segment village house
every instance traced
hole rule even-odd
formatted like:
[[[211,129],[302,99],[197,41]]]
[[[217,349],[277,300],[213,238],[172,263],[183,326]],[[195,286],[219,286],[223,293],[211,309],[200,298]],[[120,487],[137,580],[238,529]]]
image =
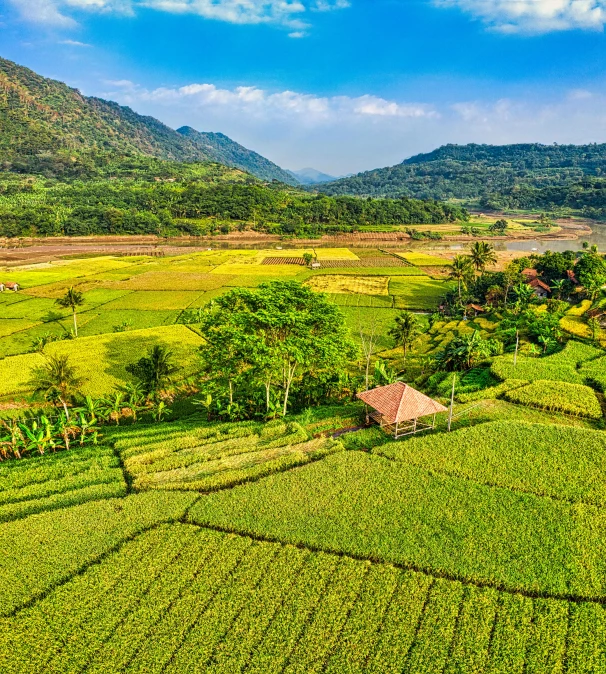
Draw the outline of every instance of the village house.
[[[528,284],[534,291],[535,295],[541,299],[546,298],[551,294],[551,290],[549,286],[540,279],[538,278],[533,278]]]

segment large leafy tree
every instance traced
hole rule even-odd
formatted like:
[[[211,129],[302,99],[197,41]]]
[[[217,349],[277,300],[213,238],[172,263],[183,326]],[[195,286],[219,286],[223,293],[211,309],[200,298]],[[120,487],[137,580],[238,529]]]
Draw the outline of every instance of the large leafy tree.
[[[395,325],[389,330],[389,334],[394,340],[397,346],[402,346],[404,353],[404,361],[406,360],[407,352],[414,342],[420,331],[420,325],[418,320],[412,312],[408,311],[403,311],[395,319]]]
[[[56,304],[64,308],[69,308],[72,312],[73,316],[74,334],[77,338],[78,334],[78,328],[76,315],[77,311],[77,308],[83,305],[85,300],[82,293],[76,290],[72,287],[70,287],[63,297],[56,300]]]
[[[181,369],[174,361],[173,353],[162,345],[155,345],[149,350],[148,354],[140,359],[135,363],[126,366],[126,371],[130,373],[140,381],[142,387],[146,394],[152,396],[156,394],[164,387],[171,383],[174,375]]]
[[[236,289],[216,299],[203,318],[202,327],[206,342],[200,349],[208,371],[227,379],[230,384],[231,393],[240,384],[264,386],[268,409],[272,390],[280,390],[282,414],[286,415],[293,383],[296,379],[305,384],[305,377],[339,375],[348,360],[355,356],[355,349],[350,339],[342,313],[322,295],[305,286],[293,281],[261,284],[257,290]]]
[[[606,260],[596,252],[591,251],[583,254],[578,261],[575,267],[575,273],[579,281],[584,287],[593,301],[599,294],[601,287],[606,284]]]
[[[65,411],[66,418],[69,419],[68,405],[77,395],[85,379],[78,376],[76,369],[70,362],[67,355],[49,356],[44,364],[34,369],[31,376],[31,384],[35,394],[41,395],[46,400],[60,403]]]
[[[495,264],[497,259],[494,247],[490,243],[483,241],[477,241],[472,244],[470,253],[470,257],[473,265],[477,272],[483,274],[486,268],[490,264]]]

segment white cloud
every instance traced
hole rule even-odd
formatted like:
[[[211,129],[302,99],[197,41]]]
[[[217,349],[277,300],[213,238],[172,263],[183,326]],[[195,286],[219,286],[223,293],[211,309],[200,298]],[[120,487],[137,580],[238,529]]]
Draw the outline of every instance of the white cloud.
[[[69,39],[65,39],[67,40],[63,40],[59,41],[59,44],[76,47],[92,47],[92,45],[78,41],[73,40]]]
[[[223,21],[236,24],[271,24],[291,29],[290,37],[304,37],[306,29],[310,27],[308,19],[311,12],[318,11],[325,12],[349,7],[349,0],[10,0],[20,11],[24,19],[34,22],[68,26],[76,24],[73,18],[65,15],[66,10],[81,10],[128,15],[134,14],[138,8],[147,8],[175,14],[193,14],[208,19]]]
[[[63,14],[60,10],[61,1],[51,0],[9,0],[18,10],[24,19],[32,23],[37,23],[55,27],[66,28],[70,28],[77,25],[74,19]]]
[[[582,143],[606,141],[606,92],[575,89],[561,92],[560,97],[547,100],[532,90],[519,98],[502,98],[491,100],[454,100],[450,103],[437,105],[386,99],[369,93],[361,96],[325,96],[288,90],[270,91],[258,86],[222,87],[212,83],[197,83],[148,89],[128,81],[109,82],[99,95],[133,107],[137,112],[154,116],[174,128],[188,125],[203,131],[220,131],[285,167],[311,166],[335,175],[392,165],[416,153],[429,151],[445,143]]]
[[[457,7],[472,14],[494,29],[506,33],[542,33],[574,29],[593,30],[603,30],[606,20],[606,0],[433,0],[436,5],[443,7]]]
[[[273,119],[296,121],[308,126],[338,122],[353,121],[357,119],[390,118],[409,119],[439,116],[434,108],[429,105],[391,101],[376,96],[366,95],[355,97],[342,96],[324,97],[292,91],[272,92],[253,86],[242,86],[231,89],[224,89],[208,83],[187,85],[179,87],[163,87],[150,90],[138,86],[127,80],[105,82],[117,89],[103,94],[109,97],[117,97],[121,101],[135,106],[141,103],[153,103],[173,108],[178,107],[187,110],[195,110],[198,115],[206,111],[230,115],[244,115],[248,118],[267,121]]]

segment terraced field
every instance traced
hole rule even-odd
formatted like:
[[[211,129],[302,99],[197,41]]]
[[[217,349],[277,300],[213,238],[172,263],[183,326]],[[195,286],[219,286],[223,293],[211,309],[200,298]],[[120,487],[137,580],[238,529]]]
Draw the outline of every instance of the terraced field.
[[[394,672],[599,672],[606,653],[604,634],[606,588],[603,507],[606,471],[603,431],[510,422],[485,423],[447,436],[440,434],[378,445],[372,454],[353,450],[315,455],[306,465],[270,463],[273,449],[294,452],[315,431],[352,424],[346,410],[338,417],[319,415],[312,424],[203,424],[193,421],[113,430],[107,437],[108,446],[7,464],[0,474],[4,503],[34,502],[34,510],[8,512],[0,527],[0,595],[0,669],[11,674],[38,672]],[[267,471],[247,475],[208,484],[200,472],[206,464],[260,453],[269,459]],[[122,493],[98,495],[76,506],[69,496],[86,484],[115,484]],[[63,495],[63,502],[44,502],[48,495]],[[125,495],[133,487],[142,493]]]

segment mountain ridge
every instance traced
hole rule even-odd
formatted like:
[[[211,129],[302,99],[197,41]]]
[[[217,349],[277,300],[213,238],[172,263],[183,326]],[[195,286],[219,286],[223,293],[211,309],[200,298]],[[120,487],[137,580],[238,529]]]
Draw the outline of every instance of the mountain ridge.
[[[0,169],[23,173],[42,173],[51,177],[88,177],[100,173],[111,157],[145,155],[165,160],[181,162],[201,162],[210,161],[227,164],[253,173],[260,168],[259,179],[278,180],[294,184],[295,180],[285,171],[265,158],[245,148],[222,134],[204,134],[199,138],[180,133],[153,117],[141,115],[129,107],[94,96],[88,97],[63,82],[44,77],[32,70],[0,57]]]
[[[343,195],[370,197],[393,197],[476,200],[484,198],[488,195],[507,191],[521,187],[542,188],[572,185],[590,176],[597,177],[606,175],[606,144],[570,145],[545,145],[536,143],[502,145],[472,144],[463,145],[447,144],[430,152],[412,156],[393,166],[375,169],[329,183],[314,185],[315,189],[332,196]]]

